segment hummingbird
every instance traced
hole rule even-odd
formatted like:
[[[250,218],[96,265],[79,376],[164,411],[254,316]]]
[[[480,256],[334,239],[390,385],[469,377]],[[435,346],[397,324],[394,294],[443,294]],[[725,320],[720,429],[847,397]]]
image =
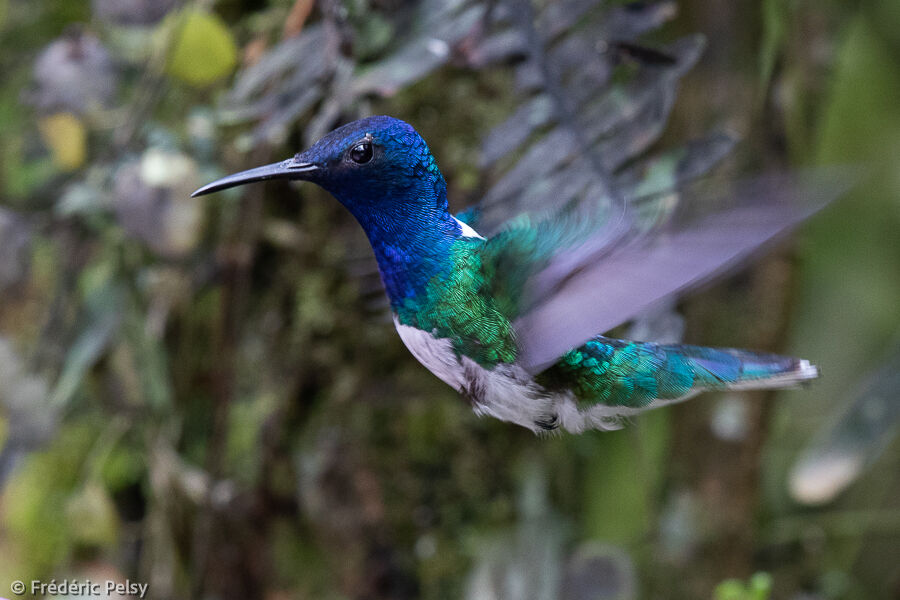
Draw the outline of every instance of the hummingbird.
[[[765,201],[742,204],[676,227],[667,217],[648,227],[634,203],[622,201],[603,211],[587,202],[555,208],[540,216],[525,214],[512,217],[489,238],[477,232],[477,212],[454,215],[448,209],[447,184],[425,141],[409,123],[387,116],[372,116],[341,126],[290,159],[226,176],[193,192],[197,196],[253,182],[275,179],[310,181],[327,190],[357,219],[372,246],[398,335],[415,358],[469,401],[476,412],[523,426],[537,433],[561,429],[571,432],[619,429],[631,415],[686,399],[702,391],[793,387],[819,376],[817,368],[807,360],[746,350],[610,338],[601,335],[748,258],[760,245],[784,234],[824,204]],[[788,193],[777,181],[770,188]]]

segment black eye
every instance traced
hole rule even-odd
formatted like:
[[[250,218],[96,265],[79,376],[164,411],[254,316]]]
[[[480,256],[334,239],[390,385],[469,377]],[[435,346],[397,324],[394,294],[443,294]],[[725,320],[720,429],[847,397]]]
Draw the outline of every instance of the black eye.
[[[374,153],[372,144],[368,142],[361,142],[353,147],[349,152],[349,156],[352,161],[358,164],[365,164],[372,160]]]

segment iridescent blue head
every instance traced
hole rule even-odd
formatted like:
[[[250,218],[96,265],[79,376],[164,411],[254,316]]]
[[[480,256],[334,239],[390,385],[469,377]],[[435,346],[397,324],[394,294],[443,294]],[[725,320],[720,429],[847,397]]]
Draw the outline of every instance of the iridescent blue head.
[[[287,160],[228,176],[205,186],[194,192],[196,196],[252,182],[270,179],[306,180],[316,183],[334,195],[358,220],[366,232],[375,252],[388,293],[395,302],[415,296],[431,278],[449,265],[450,244],[462,234],[460,225],[447,211],[446,183],[425,142],[409,123],[387,116],[374,116],[349,123],[329,133],[308,149]]]

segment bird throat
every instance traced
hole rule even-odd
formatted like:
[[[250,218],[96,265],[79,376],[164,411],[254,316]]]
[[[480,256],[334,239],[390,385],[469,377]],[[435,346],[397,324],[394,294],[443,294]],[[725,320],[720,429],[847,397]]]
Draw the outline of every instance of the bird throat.
[[[407,202],[391,199],[382,203],[378,210],[363,210],[358,206],[347,205],[366,233],[374,252],[387,293],[393,307],[422,299],[428,284],[437,277],[447,274],[453,267],[454,244],[462,235],[462,227],[447,210],[446,195],[442,197],[423,201],[421,197]]]

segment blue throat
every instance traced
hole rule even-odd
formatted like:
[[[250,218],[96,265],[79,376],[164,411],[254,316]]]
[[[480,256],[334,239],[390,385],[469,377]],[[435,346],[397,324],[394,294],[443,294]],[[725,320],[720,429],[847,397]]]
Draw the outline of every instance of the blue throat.
[[[367,234],[374,251],[385,287],[393,306],[421,299],[429,282],[436,276],[448,272],[452,265],[452,244],[461,234],[461,229],[452,216],[445,212],[444,215],[433,215],[423,220],[420,215],[412,215],[405,220],[384,215],[371,214],[357,217]]]
[[[371,198],[365,189],[335,189],[331,192],[350,210],[365,231],[375,254],[383,282],[392,305],[396,307],[423,299],[426,286],[435,276],[448,272],[452,265],[452,244],[463,234],[460,225],[447,210],[446,186],[442,174],[434,169],[417,170],[416,177],[401,178],[395,185],[378,187],[391,189],[386,198]]]

